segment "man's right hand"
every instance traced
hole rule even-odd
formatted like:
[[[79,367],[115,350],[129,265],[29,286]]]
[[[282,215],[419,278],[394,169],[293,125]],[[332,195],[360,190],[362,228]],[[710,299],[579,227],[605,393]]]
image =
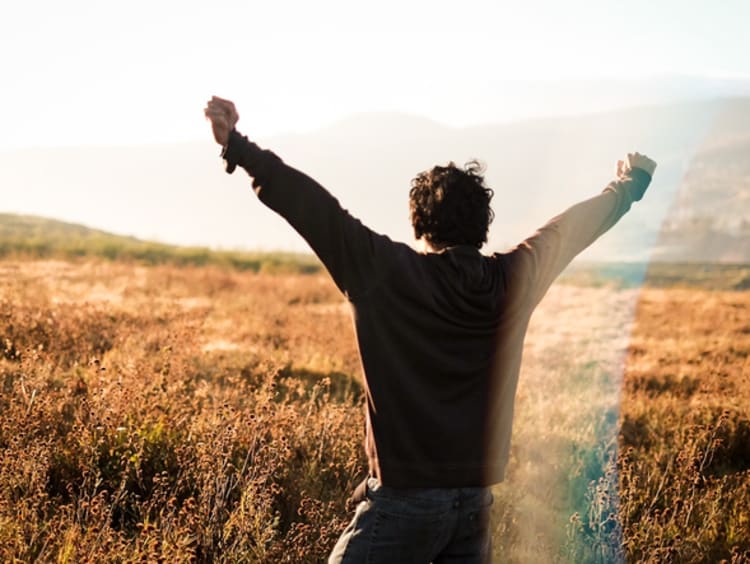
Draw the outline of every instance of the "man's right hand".
[[[228,143],[229,138],[229,134],[233,129],[240,118],[232,101],[213,96],[204,110],[205,117],[210,120],[214,137],[217,143],[225,147]]]
[[[657,165],[655,161],[646,156],[636,152],[634,153],[628,153],[628,154],[625,160],[619,160],[617,163],[617,177],[627,174],[630,169],[637,168],[643,170],[653,177],[654,172]]]

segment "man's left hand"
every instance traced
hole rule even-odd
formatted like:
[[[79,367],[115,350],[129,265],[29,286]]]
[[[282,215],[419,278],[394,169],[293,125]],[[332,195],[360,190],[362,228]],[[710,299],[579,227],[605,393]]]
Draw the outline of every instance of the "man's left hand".
[[[639,168],[643,170],[653,177],[657,164],[656,162],[645,155],[636,152],[634,153],[628,153],[625,160],[617,160],[616,171],[617,177],[621,177],[634,168]]]

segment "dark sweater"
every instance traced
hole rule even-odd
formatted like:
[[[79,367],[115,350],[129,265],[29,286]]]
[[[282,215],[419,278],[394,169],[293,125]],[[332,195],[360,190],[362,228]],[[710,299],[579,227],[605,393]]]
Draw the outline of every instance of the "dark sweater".
[[[575,205],[511,250],[486,256],[471,246],[454,246],[437,253],[423,254],[370,230],[341,207],[336,199],[316,182],[233,131],[224,155],[229,173],[237,164],[249,172],[260,201],[281,215],[305,238],[350,302],[363,366],[367,405],[366,449],[371,473],[390,487],[461,487],[489,485],[502,480],[509,455],[513,409],[525,335],[532,312],[558,274],[581,251],[617,222],[635,200],[640,200],[651,179],[644,170],[636,169],[609,184],[600,195]]]

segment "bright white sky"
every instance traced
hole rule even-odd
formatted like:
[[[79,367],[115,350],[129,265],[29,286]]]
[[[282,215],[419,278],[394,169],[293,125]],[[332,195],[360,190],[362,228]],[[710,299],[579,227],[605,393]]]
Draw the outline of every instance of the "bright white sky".
[[[205,101],[213,93],[235,99],[242,117],[243,131],[255,136],[312,128],[357,111],[394,110],[419,114],[450,124],[514,118],[497,108],[489,112],[473,103],[472,91],[519,79],[642,78],[666,73],[750,77],[750,34],[746,34],[750,1],[628,0],[409,1],[355,2],[351,0],[166,2],[149,1],[107,2],[99,0],[3,1],[0,11],[0,48],[2,67],[0,150],[29,146],[133,144],[200,139],[208,134],[201,112]]]

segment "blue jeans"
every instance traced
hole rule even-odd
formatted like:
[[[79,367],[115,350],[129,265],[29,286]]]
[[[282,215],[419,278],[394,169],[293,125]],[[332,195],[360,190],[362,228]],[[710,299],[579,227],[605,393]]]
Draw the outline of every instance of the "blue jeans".
[[[470,563],[486,563],[491,561],[491,538],[489,532],[489,515],[493,497],[489,487],[455,488],[393,488],[382,486],[376,478],[368,478],[365,499],[358,504],[354,517],[338,541],[329,558],[329,564],[348,563],[413,563],[417,564]]]

